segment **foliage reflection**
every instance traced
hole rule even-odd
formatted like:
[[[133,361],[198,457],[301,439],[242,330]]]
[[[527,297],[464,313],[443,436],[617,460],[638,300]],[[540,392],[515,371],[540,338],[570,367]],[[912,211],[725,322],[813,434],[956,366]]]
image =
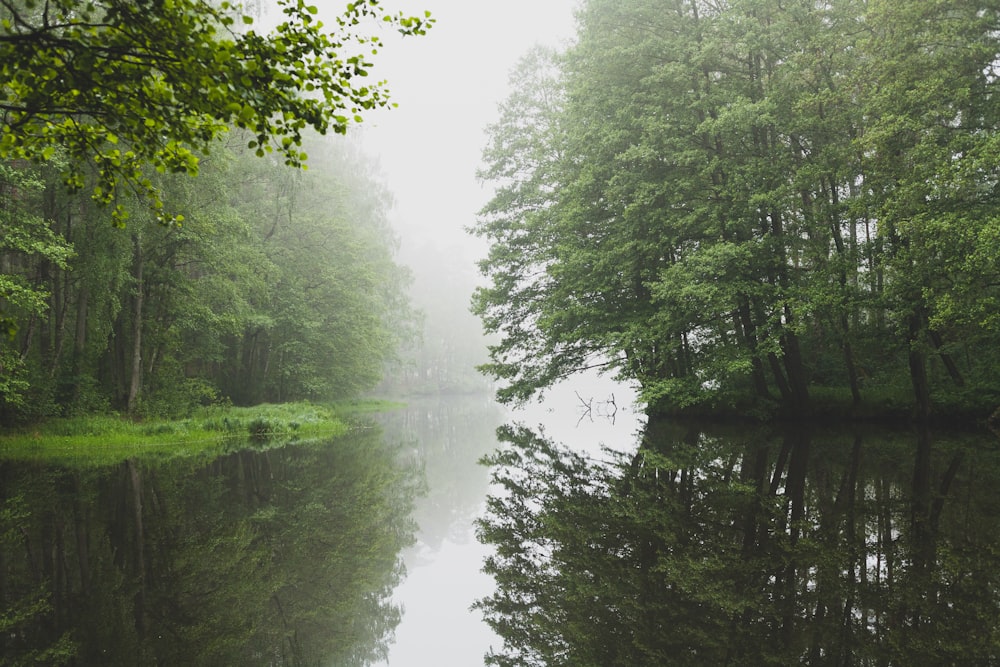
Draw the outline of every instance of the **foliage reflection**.
[[[401,465],[397,449],[386,446],[379,431],[370,429],[327,443],[233,452],[206,465],[183,459],[161,465],[132,459],[117,466],[82,470],[0,461],[0,603],[0,664],[162,665],[364,665],[384,656],[401,611],[388,600],[402,573],[399,551],[413,541],[412,502],[419,480]]]
[[[591,460],[521,426],[500,429],[505,448],[489,459],[500,487],[479,527],[480,537],[497,549],[485,568],[498,579],[497,593],[477,603],[504,641],[503,649],[488,656],[487,664],[600,666],[627,665],[893,665],[996,664],[1000,657],[1000,628],[996,622],[1000,599],[1000,506],[996,494],[1000,473],[996,444],[971,435],[932,438],[927,432],[720,431],[652,422],[632,455],[606,453],[605,461]]]

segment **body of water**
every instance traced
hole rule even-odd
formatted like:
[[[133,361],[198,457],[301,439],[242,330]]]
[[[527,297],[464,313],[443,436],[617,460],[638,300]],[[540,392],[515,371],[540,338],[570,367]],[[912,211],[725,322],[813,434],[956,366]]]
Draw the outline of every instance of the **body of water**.
[[[483,397],[419,401],[331,442],[233,444],[233,451],[198,459],[131,459],[112,466],[69,466],[0,460],[0,657],[2,664],[93,665],[364,665],[444,667],[495,664],[593,665],[1000,665],[1000,450],[995,435],[904,429],[644,424],[621,387],[579,384],[554,391],[544,403],[512,413]]]

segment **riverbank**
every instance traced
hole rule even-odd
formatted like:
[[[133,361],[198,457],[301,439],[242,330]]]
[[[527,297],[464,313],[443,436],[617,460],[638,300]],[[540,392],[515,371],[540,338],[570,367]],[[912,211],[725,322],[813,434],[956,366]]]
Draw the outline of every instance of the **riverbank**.
[[[399,409],[401,403],[375,399],[362,399],[324,404],[301,402],[282,404],[266,404],[250,407],[212,406],[198,409],[185,419],[136,421],[120,415],[92,415],[49,420],[26,427],[11,428],[0,433],[0,457],[17,459],[88,460],[99,463],[136,456],[191,456],[224,449],[235,441],[274,442],[338,436],[349,431],[354,420],[360,415]]]
[[[862,402],[855,404],[847,388],[810,387],[808,408],[795,409],[783,406],[776,400],[771,401],[742,397],[703,402],[674,409],[667,407],[650,411],[665,417],[726,422],[782,423],[801,423],[842,425],[847,423],[872,424],[901,427],[921,421],[940,427],[963,430],[985,430],[992,415],[999,413],[1000,394],[990,388],[970,387],[932,393],[930,413],[921,419],[908,387],[902,386],[869,389],[862,393]]]

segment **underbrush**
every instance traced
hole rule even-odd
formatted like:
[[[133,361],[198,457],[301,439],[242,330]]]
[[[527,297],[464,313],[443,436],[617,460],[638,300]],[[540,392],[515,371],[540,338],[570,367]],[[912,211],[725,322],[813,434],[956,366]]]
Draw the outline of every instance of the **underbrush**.
[[[664,409],[664,413],[680,417],[732,421],[775,422],[792,421],[807,421],[817,423],[910,423],[918,418],[912,390],[905,381],[893,384],[871,385],[862,388],[860,404],[855,404],[848,387],[809,386],[809,408],[805,411],[793,411],[782,407],[778,401],[750,400],[721,400],[696,403],[679,410]],[[933,423],[954,428],[981,428],[1000,403],[1000,392],[989,387],[959,387],[932,390],[929,419]]]
[[[255,446],[301,440],[336,437],[349,431],[348,422],[353,415],[389,410],[399,405],[383,401],[368,400],[320,405],[309,403],[266,404],[250,407],[214,406],[198,408],[186,418],[171,420],[161,419],[135,420],[116,414],[90,415],[48,420],[29,427],[16,428],[0,434],[0,458],[39,458],[89,460],[103,463],[132,456],[179,456],[224,450],[248,441]]]

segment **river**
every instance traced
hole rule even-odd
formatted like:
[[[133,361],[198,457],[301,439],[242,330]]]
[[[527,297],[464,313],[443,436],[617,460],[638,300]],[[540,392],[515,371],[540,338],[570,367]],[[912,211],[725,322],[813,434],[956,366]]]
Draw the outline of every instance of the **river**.
[[[526,411],[508,412],[484,397],[419,401],[333,442],[240,446],[207,458],[135,458],[108,466],[0,460],[0,659],[5,664],[94,665],[363,665],[451,667],[483,664],[485,652],[525,664],[569,665],[758,664],[863,665],[1000,665],[1000,450],[995,435],[905,429],[805,427],[795,429],[659,423],[644,427],[624,389],[576,385],[562,388]],[[503,452],[492,472],[477,461]],[[496,624],[506,643],[482,621],[484,614]],[[488,545],[476,541],[476,519]],[[481,571],[488,557],[493,577]]]
[[[493,581],[480,570],[491,549],[476,540],[474,520],[482,515],[490,485],[490,472],[479,461],[497,448],[496,428],[511,421],[544,426],[547,433],[570,440],[581,450],[599,454],[602,443],[623,445],[632,441],[640,420],[632,408],[634,392],[595,377],[554,388],[542,402],[516,410],[504,410],[488,397],[427,399],[410,403],[406,409],[381,418],[388,438],[400,440],[415,453],[426,469],[427,495],[416,500],[415,515],[417,522],[416,544],[404,552],[407,575],[393,596],[405,611],[387,660],[379,663],[384,667],[467,667],[480,664],[490,647],[500,648],[501,641],[482,620],[481,612],[469,610],[473,603],[493,591]]]

